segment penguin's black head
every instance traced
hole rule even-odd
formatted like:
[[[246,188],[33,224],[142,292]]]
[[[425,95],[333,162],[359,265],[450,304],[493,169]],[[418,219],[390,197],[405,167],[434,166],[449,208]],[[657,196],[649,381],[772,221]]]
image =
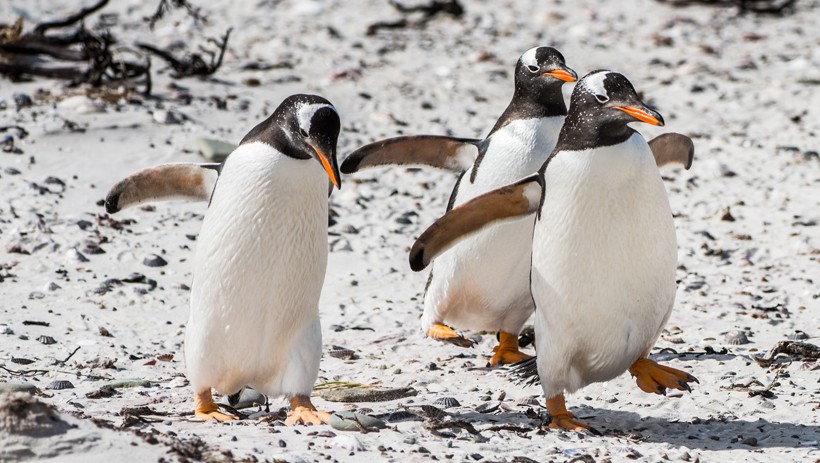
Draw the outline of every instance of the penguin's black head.
[[[340,129],[340,117],[334,106],[326,99],[316,95],[296,94],[288,97],[281,103],[270,117],[258,125],[245,136],[241,143],[260,141],[267,143],[288,156],[301,159],[314,158],[321,164],[333,184],[338,188],[341,183],[336,154],[336,147]]]
[[[516,66],[516,87],[525,90],[539,92],[548,87],[559,88],[565,82],[573,82],[577,80],[577,75],[575,71],[567,67],[563,55],[557,50],[551,47],[536,47],[530,49],[521,55]]]
[[[630,81],[620,73],[604,70],[598,70],[590,73],[583,77],[576,86],[572,93],[569,112],[579,114],[585,119],[600,127],[608,127],[612,128],[625,127],[628,123],[638,121],[660,126],[664,126],[664,120],[660,114],[642,102]]]

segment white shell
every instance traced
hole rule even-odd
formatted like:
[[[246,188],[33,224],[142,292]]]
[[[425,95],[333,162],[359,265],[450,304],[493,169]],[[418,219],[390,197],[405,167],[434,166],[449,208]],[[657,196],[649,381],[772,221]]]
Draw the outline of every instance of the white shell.
[[[327,445],[330,447],[344,449],[353,452],[366,450],[364,445],[354,434],[340,434],[328,440]]]

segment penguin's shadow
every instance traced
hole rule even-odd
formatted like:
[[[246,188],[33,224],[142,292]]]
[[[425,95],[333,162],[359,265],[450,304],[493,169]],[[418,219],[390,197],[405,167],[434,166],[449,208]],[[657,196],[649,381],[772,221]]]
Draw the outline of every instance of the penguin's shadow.
[[[712,450],[746,449],[774,447],[803,448],[816,447],[816,443],[811,446],[801,442],[820,440],[820,426],[773,422],[761,418],[755,421],[748,421],[740,419],[729,420],[711,419],[699,423],[673,422],[659,417],[643,416],[632,412],[584,407],[580,410],[573,410],[577,417],[594,427],[606,436],[623,436],[628,433],[634,438],[636,434],[640,435],[639,439],[648,442],[661,442],[689,448]],[[754,446],[745,444],[751,437],[755,439]]]
[[[820,426],[772,422],[761,418],[755,421],[748,421],[739,419],[722,421],[718,419],[705,420],[701,423],[673,422],[659,417],[643,416],[632,412],[585,407],[571,410],[577,417],[602,433],[601,439],[610,437],[636,439],[642,442],[663,443],[706,450],[720,450],[766,448],[774,447],[801,448],[817,447],[804,442],[820,441]],[[528,418],[524,413],[511,411],[494,414],[489,414],[474,412],[450,413],[453,419],[466,421],[478,425],[497,425],[518,426],[531,429],[537,426],[534,419]],[[743,444],[753,437],[756,441],[754,446]]]

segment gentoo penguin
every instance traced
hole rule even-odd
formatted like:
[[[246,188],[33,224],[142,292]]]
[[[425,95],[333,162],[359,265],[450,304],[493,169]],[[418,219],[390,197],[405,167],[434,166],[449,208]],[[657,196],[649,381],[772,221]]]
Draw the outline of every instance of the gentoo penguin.
[[[638,121],[663,126],[662,116],[641,102],[630,82],[623,75],[609,71],[594,71],[583,78],[574,89],[567,117],[556,146],[538,173],[478,197],[447,213],[422,234],[411,250],[411,268],[421,269],[455,242],[498,221],[516,219],[535,213],[530,283],[536,310],[535,326],[537,358],[524,362],[522,368],[537,371],[552,419],[550,427],[571,430],[590,428],[567,411],[563,397],[591,383],[609,380],[628,370],[643,391],[663,394],[667,388],[690,390],[688,383],[697,380],[688,373],[657,364],[647,357],[672,311],[676,289],[677,243],[671,208],[651,150],[644,138],[627,124]],[[687,163],[690,155],[678,145],[676,162]]]
[[[144,192],[130,195],[123,193],[137,189],[117,184],[108,196],[109,209],[114,210],[141,197],[162,198],[190,190],[186,197],[211,200],[198,238],[191,300],[191,311],[185,338],[185,356],[188,375],[195,394],[195,416],[200,419],[230,420],[235,417],[219,410],[212,398],[211,388],[228,396],[247,384],[267,395],[289,397],[291,408],[286,423],[316,424],[327,421],[329,414],[315,410],[309,398],[317,376],[321,352],[321,335],[318,306],[327,263],[327,178],[338,187],[340,179],[336,158],[336,145],[340,127],[339,115],[333,105],[321,96],[299,94],[286,98],[270,117],[251,130],[220,168],[216,179],[206,172],[212,169],[189,165],[158,169],[173,178],[194,178],[193,183],[202,182],[197,188],[183,188],[184,181],[175,182],[179,191]],[[216,181],[212,195],[205,192],[209,179]],[[154,185],[153,181],[137,182],[128,185]],[[184,175],[171,175],[175,168]]]
[[[561,88],[563,83],[575,81],[577,74],[566,66],[564,57],[553,47],[536,47],[525,52],[516,63],[514,94],[508,106],[484,140],[435,136],[411,136],[388,139],[365,146],[351,153],[342,163],[341,172],[352,173],[361,168],[387,164],[424,164],[461,172],[450,197],[448,210],[488,191],[535,172],[542,165],[553,148],[566,113],[566,107]],[[499,331],[499,341],[490,360],[491,365],[517,362],[530,357],[519,351],[518,334],[533,310],[528,281],[533,218],[525,217],[517,221],[493,227],[461,243],[434,263],[425,293],[422,329],[431,338],[465,347],[473,343],[454,331],[453,326],[462,329]]]

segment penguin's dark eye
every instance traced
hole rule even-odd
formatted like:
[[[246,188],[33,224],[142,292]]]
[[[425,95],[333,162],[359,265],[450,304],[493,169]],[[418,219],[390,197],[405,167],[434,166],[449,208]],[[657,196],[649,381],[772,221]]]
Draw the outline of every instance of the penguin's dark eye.
[[[607,95],[595,94],[595,97],[599,103],[605,103],[609,101],[609,97]]]
[[[300,128],[299,131],[300,135],[305,138],[308,138],[309,136],[308,132],[302,128]]]
[[[527,67],[530,72],[535,73],[539,71],[539,67],[532,65],[530,65]]]

